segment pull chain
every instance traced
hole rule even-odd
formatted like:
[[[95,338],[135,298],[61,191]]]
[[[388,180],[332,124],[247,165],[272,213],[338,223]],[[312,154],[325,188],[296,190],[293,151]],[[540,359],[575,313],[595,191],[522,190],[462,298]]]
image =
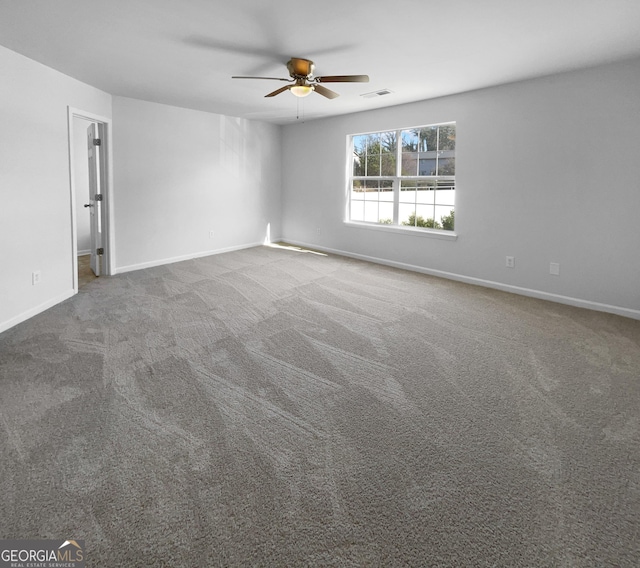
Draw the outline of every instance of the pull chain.
[[[302,122],[304,122],[304,99],[300,98],[301,97],[296,97],[297,99],[297,114],[296,119],[300,121],[300,112],[302,106]]]

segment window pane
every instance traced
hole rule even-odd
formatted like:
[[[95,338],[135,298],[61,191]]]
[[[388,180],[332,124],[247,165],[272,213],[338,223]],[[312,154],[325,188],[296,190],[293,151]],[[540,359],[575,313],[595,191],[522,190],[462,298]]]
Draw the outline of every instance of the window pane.
[[[447,158],[439,158],[438,163],[438,175],[451,175],[451,176],[455,175],[455,158],[451,157]]]
[[[440,220],[443,230],[454,230],[455,228],[454,210],[455,209],[451,208],[449,213],[444,215],[440,215]]]
[[[357,154],[364,153],[366,150],[367,136],[363,135],[353,136],[353,147],[354,153],[359,153]]]
[[[381,175],[386,176],[395,176],[396,172],[396,155],[387,153],[382,155],[382,164]]]
[[[402,180],[401,185],[401,189],[399,198],[399,202],[405,204],[411,204],[412,210],[415,210],[416,194],[417,187],[419,182],[411,180]]]
[[[429,151],[433,151],[437,150],[438,128],[437,126],[430,126],[419,129],[419,134],[420,138],[419,143],[419,147],[418,151],[423,152]]]
[[[393,216],[393,203],[385,202],[381,202],[379,208],[379,222],[385,224],[392,224]]]
[[[419,161],[419,175],[428,176],[436,176],[436,161],[435,157],[433,158],[423,158],[421,157]]]
[[[411,204],[405,204],[401,203],[399,206],[399,221],[401,225],[415,226],[415,205]]]
[[[418,182],[421,184],[418,188],[416,199],[417,203],[428,204],[434,204],[434,197],[435,193],[433,184],[427,184],[423,182]]]
[[[450,206],[440,206],[436,205],[435,209],[435,213],[436,217],[441,224],[443,223],[447,224],[448,221],[447,218],[454,209]],[[451,218],[451,222],[453,225],[453,218]],[[448,230],[453,230],[453,227],[450,229]]]
[[[452,125],[444,125],[439,127],[439,143],[438,150],[455,150],[456,131],[456,127],[453,123]]]
[[[390,153],[395,154],[397,147],[397,142],[396,131],[381,133],[380,143],[381,145],[381,153]]]
[[[434,219],[434,210],[433,206],[423,205],[418,205],[416,211],[417,214],[416,219],[416,226],[424,228],[428,228],[437,229],[441,228],[440,223]]]
[[[365,192],[365,181],[361,180],[353,180],[352,189],[350,193],[351,207],[351,220],[363,220]]]
[[[401,132],[402,142],[402,152],[417,152],[418,148],[419,139],[418,130],[404,130]]]
[[[362,135],[358,136],[354,136],[352,140],[353,144],[353,175],[358,176],[362,176],[366,174],[365,168],[366,160],[366,154],[367,136]]]
[[[413,176],[417,175],[418,171],[418,153],[402,153],[402,167],[401,176]]]
[[[377,201],[375,202],[365,202],[364,207],[365,205],[364,214],[364,220],[367,222],[378,222],[378,205]]]
[[[364,154],[362,157],[354,152],[353,159],[353,176],[365,176],[365,163]]]
[[[380,154],[380,133],[376,133],[367,135],[367,154]]]
[[[454,206],[454,192],[449,190],[438,190],[435,192],[436,196],[435,203],[438,205],[447,205]]]
[[[384,186],[380,188],[380,190],[379,197],[380,201],[391,202],[393,202],[393,188],[388,186]]]
[[[366,162],[367,166],[366,173],[367,176],[380,176],[380,155],[378,154],[371,155],[367,153],[367,158]]]
[[[379,197],[379,190],[380,180],[365,180],[365,201],[378,201]]]
[[[351,202],[351,210],[350,219],[354,221],[364,221],[364,201],[355,201],[355,200]]]

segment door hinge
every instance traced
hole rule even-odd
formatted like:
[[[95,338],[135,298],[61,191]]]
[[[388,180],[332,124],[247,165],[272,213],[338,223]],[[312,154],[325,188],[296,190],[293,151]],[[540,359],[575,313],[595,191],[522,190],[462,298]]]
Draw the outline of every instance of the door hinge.
[[[93,145],[96,146],[101,146],[101,139],[97,138],[95,139],[93,139]]]
[[[95,201],[103,201],[103,194],[95,194]]]
[[[104,248],[101,247],[96,249],[96,254],[99,255],[104,255]]]

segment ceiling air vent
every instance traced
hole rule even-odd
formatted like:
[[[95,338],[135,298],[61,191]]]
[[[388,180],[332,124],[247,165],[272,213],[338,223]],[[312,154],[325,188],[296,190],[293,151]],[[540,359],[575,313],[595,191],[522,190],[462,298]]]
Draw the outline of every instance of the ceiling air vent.
[[[375,97],[387,95],[392,93],[392,91],[388,89],[382,89],[380,90],[360,95],[364,98],[375,98]]]

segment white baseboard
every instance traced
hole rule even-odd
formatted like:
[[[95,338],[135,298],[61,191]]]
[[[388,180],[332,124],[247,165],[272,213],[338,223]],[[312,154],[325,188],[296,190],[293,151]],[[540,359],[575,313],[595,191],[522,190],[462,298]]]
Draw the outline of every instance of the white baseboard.
[[[169,264],[218,254],[264,245],[264,242],[256,242],[241,245],[189,254],[187,255],[156,260],[127,266],[117,267],[115,273],[122,273]]]
[[[284,238],[283,241],[294,245],[375,263],[453,280],[535,298],[592,310],[605,312],[640,320],[640,311],[628,308],[590,301],[507,284],[467,276],[384,259],[320,246],[310,243],[305,243]]]
[[[1,333],[52,307],[65,300],[71,297],[75,294],[74,290],[70,290],[60,295],[55,297],[8,320],[0,323],[0,333]]]
[[[78,257],[92,254],[90,249],[88,250],[79,250],[77,251],[77,255]]]

